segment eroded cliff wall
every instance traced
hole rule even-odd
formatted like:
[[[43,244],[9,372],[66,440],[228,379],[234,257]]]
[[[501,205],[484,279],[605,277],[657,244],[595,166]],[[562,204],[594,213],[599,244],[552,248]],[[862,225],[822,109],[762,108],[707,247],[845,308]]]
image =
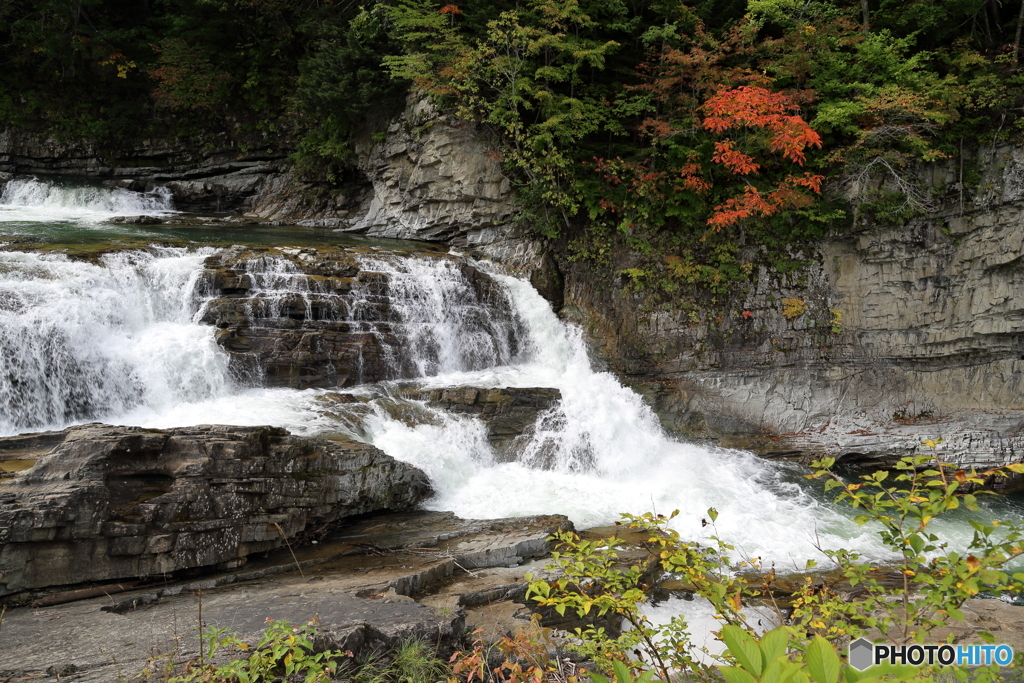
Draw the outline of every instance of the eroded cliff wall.
[[[813,265],[787,277],[762,268],[750,290],[697,311],[685,311],[623,288],[613,275],[626,261],[609,268],[602,283],[587,266],[565,263],[567,315],[583,324],[593,340],[596,356],[649,398],[668,429],[777,456],[811,457],[825,453],[868,464],[921,450],[922,439],[945,439],[939,448],[948,460],[985,467],[1019,461],[1023,452],[1024,402],[1021,377],[1024,354],[1024,150],[1005,148],[983,153],[981,190],[961,207],[955,165],[930,169],[932,187],[947,193],[944,208],[895,227],[862,222],[851,231],[826,240],[804,255]]]

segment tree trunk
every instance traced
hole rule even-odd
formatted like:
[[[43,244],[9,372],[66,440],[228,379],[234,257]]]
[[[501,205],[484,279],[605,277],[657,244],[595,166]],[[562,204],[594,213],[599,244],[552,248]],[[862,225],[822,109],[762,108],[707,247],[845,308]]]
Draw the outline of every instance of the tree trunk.
[[[1022,27],[1024,27],[1024,0],[1022,0],[1017,22],[1013,52],[1013,60],[1016,64],[1018,60],[1019,51],[1022,34]]]
[[[869,0],[861,0],[861,4],[863,24],[863,30],[865,37],[870,33],[870,23]]]

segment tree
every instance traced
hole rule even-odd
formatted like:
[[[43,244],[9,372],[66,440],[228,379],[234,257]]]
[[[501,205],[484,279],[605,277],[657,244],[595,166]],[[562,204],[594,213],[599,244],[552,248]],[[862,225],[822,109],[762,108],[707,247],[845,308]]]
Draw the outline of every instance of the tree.
[[[713,133],[745,132],[746,147],[781,155],[785,160],[802,166],[806,160],[805,150],[810,146],[821,147],[821,137],[799,116],[793,113],[800,106],[784,93],[774,93],[760,87],[744,86],[720,91],[704,104],[703,109],[707,114],[702,126]],[[731,197],[715,208],[707,223],[716,230],[756,215],[766,217],[784,209],[809,205],[812,199],[802,188],[820,193],[824,176],[807,173],[800,175],[788,173],[771,189],[758,189],[748,178],[759,173],[761,166],[751,154],[740,149],[737,141],[727,138],[715,143],[713,161],[724,166],[733,174],[744,178],[745,185],[739,195]]]

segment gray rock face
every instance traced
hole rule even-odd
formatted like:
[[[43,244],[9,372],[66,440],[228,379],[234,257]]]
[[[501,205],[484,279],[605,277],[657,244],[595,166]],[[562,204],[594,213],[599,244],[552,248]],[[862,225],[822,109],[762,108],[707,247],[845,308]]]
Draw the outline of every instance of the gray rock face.
[[[383,509],[402,510],[415,506],[432,491],[424,473],[396,461],[368,444],[296,437],[278,428],[209,426],[163,430],[87,425],[44,436],[0,438],[0,460],[37,461],[11,478],[0,480],[0,595],[47,586],[170,573],[182,569],[241,563],[251,554],[275,548],[308,526]]]
[[[453,413],[478,417],[486,424],[488,440],[500,456],[514,456],[516,439],[532,431],[541,415],[556,406],[561,400],[561,393],[558,389],[546,388],[477,388],[467,387],[425,390],[413,388],[400,390],[399,395],[405,398],[426,402],[430,406]]]
[[[187,211],[243,211],[257,219],[330,228],[377,237],[442,241],[466,248],[511,241],[510,223],[519,210],[514,192],[480,127],[452,116],[438,113],[427,100],[411,96],[403,113],[383,125],[386,131],[383,141],[370,123],[356,141],[353,177],[343,191],[327,194],[290,171],[285,163],[290,141],[250,141],[244,147],[225,138],[213,150],[177,141],[151,140],[126,143],[123,149],[99,149],[89,141],[65,142],[0,132],[0,171],[17,174],[68,175],[105,179],[110,186],[142,191],[162,184],[171,190],[176,209]]]
[[[393,647],[404,639],[417,638],[434,645],[443,656],[458,646],[465,629],[493,627],[499,636],[528,624],[529,610],[522,605],[526,589],[525,574],[546,575],[542,558],[550,552],[549,535],[573,527],[563,516],[548,516],[499,520],[459,520],[450,513],[420,511],[370,516],[336,531],[316,545],[275,551],[243,568],[192,579],[161,581],[145,588],[62,604],[8,609],[4,618],[0,678],[41,677],[47,673],[84,682],[129,679],[147,669],[179,666],[198,655],[199,625],[228,628],[251,646],[257,644],[269,618],[301,624],[316,618],[319,647],[352,651],[359,662],[376,650]],[[508,616],[496,625],[480,611],[502,607]]]
[[[852,462],[878,464],[922,450],[922,439],[945,439],[936,452],[942,459],[983,469],[1019,461],[1024,457],[1024,383],[1024,257],[1024,200],[1018,180],[1024,173],[1021,154],[1004,150],[983,181],[1003,190],[960,210],[958,205],[897,227],[866,224],[851,233],[818,244],[804,283],[763,269],[748,293],[696,314],[644,306],[640,298],[568,263],[567,313],[587,327],[599,356],[651,401],[667,427],[678,432],[782,457],[840,456]],[[806,304],[806,313],[788,318],[782,314],[785,299],[797,299]]]
[[[104,180],[109,186],[145,192],[160,184],[172,188],[176,209],[188,211],[230,211],[240,208],[244,200],[253,195],[269,176],[281,172],[288,151],[267,140],[248,140],[244,146],[223,136],[210,147],[176,140],[126,140],[121,147],[101,149],[89,140],[62,141],[0,131],[0,173],[24,175],[49,175],[80,176]]]
[[[356,146],[361,168],[373,184],[373,196],[364,216],[346,229],[387,237],[435,240],[470,246],[491,243],[504,236],[508,224],[519,211],[509,180],[503,174],[500,160],[482,139],[483,131],[475,125],[438,112],[428,100],[411,98],[403,114],[389,124],[385,140],[378,143],[364,137]]]
[[[483,139],[481,127],[436,111],[429,100],[411,96],[403,113],[388,123],[383,141],[368,129],[355,143],[358,167],[371,186],[367,193],[357,188],[328,200],[309,200],[301,197],[301,184],[293,178],[282,178],[265,184],[249,203],[249,212],[258,217],[338,229],[378,237],[442,241],[462,247],[485,245],[509,239],[509,224],[519,210],[511,184],[503,173],[500,161]]]

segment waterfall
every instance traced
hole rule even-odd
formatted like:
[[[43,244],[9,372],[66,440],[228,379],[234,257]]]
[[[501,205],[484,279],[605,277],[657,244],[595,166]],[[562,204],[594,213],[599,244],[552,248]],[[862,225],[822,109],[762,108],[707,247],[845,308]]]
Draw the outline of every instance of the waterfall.
[[[472,277],[477,271],[461,260],[450,258],[387,258],[363,256],[359,259],[364,271],[386,274],[386,283],[383,287],[365,286],[358,291],[360,298],[354,303],[352,316],[355,321],[374,322],[380,319],[387,321],[391,339],[398,339],[400,348],[386,338],[380,338],[392,362],[402,377],[423,377],[502,366],[514,361],[519,355],[523,327],[516,308],[504,288],[493,288],[488,280]],[[381,296],[387,297],[387,309],[382,311],[380,305]]]
[[[809,495],[799,481],[801,473],[742,452],[678,442],[665,434],[652,411],[635,392],[621,385],[612,374],[593,370],[581,330],[558,319],[547,302],[524,280],[492,273],[521,322],[524,348],[514,364],[476,369],[464,366],[427,377],[419,383],[426,388],[468,385],[483,387],[552,387],[561,390],[562,402],[539,420],[536,428],[513,462],[497,462],[477,419],[440,412],[429,423],[412,425],[379,409],[365,422],[369,440],[386,452],[426,470],[438,492],[429,507],[454,511],[462,517],[480,518],[561,512],[583,527],[611,523],[623,512],[684,510],[675,523],[684,536],[695,538],[709,534],[701,524],[709,507],[719,508],[718,532],[751,555],[812,557],[814,537],[829,547],[853,544],[871,552],[882,552],[873,536]],[[435,278],[409,279],[391,293],[392,305],[432,309],[445,294]]]
[[[284,317],[288,306],[298,299],[304,314],[302,320],[315,320],[311,296],[315,288],[310,286],[310,278],[289,260],[279,256],[266,255],[248,260],[245,265],[245,272],[253,299],[247,308],[247,315],[252,325],[260,325],[263,321]],[[337,298],[325,310],[331,310],[341,303]],[[331,296],[326,291],[319,291],[320,296]]]
[[[252,259],[243,267],[253,303],[247,313],[253,325],[339,325],[379,337],[401,380],[357,387],[342,394],[336,390],[242,387],[232,382],[226,353],[215,343],[216,328],[198,323],[213,293],[203,289],[203,261],[213,250],[155,249],[106,255],[95,264],[49,255],[0,251],[0,433],[9,434],[94,420],[159,428],[200,424],[277,425],[299,434],[348,433],[426,471],[437,491],[429,506],[474,519],[563,512],[581,527],[612,523],[620,512],[682,512],[674,523],[686,538],[700,538],[714,532],[738,546],[742,554],[798,563],[817,554],[814,545],[851,548],[873,558],[884,555],[876,536],[810,493],[798,468],[764,461],[748,453],[679,442],[665,433],[644,400],[611,375],[592,368],[580,328],[562,322],[529,283],[460,257],[387,254],[359,255],[362,270],[348,291],[334,291],[320,278],[300,272],[293,262],[276,256]],[[543,414],[510,457],[497,458],[480,420],[400,397],[412,377],[420,390],[459,386],[556,388],[562,400]],[[710,506],[720,511],[716,530],[701,523]],[[942,532],[962,540],[970,531],[962,522]],[[404,400],[407,412],[386,409]],[[408,419],[412,411],[428,419]]]
[[[78,222],[85,223],[98,222],[120,215],[162,215],[173,211],[171,192],[165,187],[157,187],[149,192],[137,192],[121,188],[109,188],[69,181],[43,180],[35,178],[16,178],[6,183],[0,196],[0,222]]]
[[[214,329],[191,322],[203,294],[196,287],[202,261],[212,250],[157,249],[154,253],[128,252],[104,255],[98,264],[70,260],[64,256],[0,251],[0,434],[61,427],[73,422],[115,418],[143,404],[153,409],[225,393],[229,388],[226,356],[214,343]]]

